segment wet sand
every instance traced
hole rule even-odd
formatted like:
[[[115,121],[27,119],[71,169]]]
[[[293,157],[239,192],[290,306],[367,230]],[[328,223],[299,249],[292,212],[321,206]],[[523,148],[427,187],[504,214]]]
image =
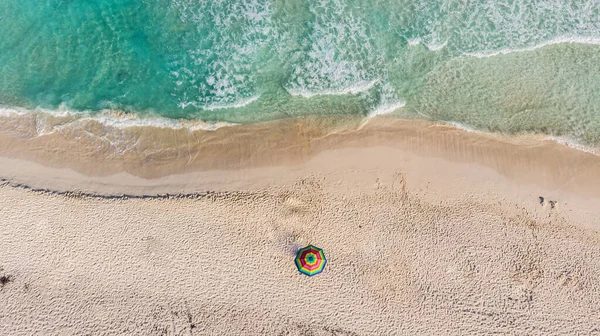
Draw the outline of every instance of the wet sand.
[[[361,121],[350,118],[305,118],[203,131],[146,128],[111,129],[94,122],[60,128],[41,136],[33,124],[4,122],[0,140],[0,214],[0,281],[0,326],[10,335],[48,334],[223,335],[451,335],[500,334],[565,335],[600,333],[600,157],[533,136],[506,137],[480,134],[430,122],[381,118],[360,126]],[[294,250],[309,243],[323,248],[329,261],[322,274],[309,278],[298,273],[293,262]]]

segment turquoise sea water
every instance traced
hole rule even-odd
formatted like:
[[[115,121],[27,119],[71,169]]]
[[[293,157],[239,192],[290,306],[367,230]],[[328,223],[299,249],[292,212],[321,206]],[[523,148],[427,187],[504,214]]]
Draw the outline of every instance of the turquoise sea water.
[[[539,132],[570,137],[587,144],[600,144],[600,2],[593,0],[295,0],[0,0],[0,106],[53,109],[63,108],[91,113],[110,108],[139,114],[212,121],[251,122],[309,114],[350,114],[369,115],[392,112],[403,117],[453,121],[484,130],[511,132]]]

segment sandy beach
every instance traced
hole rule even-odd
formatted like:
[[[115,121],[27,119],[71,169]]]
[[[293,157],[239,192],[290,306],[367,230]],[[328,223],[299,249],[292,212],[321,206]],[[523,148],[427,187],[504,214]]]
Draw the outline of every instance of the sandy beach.
[[[367,122],[351,117],[309,117],[222,128],[212,131],[144,127],[112,128],[94,121],[66,123],[58,117],[47,117],[42,124],[37,116],[26,115],[17,117],[1,116],[0,151],[0,329],[7,335],[481,335],[497,334],[558,335],[600,335],[600,157],[534,135],[508,136],[470,132],[439,123],[378,117]],[[322,247],[329,261],[323,273],[310,278],[298,273],[293,261],[296,249],[309,244]]]

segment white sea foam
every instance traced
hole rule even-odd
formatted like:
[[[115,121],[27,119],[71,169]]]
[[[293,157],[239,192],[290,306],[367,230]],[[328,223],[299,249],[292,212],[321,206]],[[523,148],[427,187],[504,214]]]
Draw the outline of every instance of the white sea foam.
[[[448,40],[443,41],[445,42],[433,42],[426,44],[426,47],[431,51],[438,51],[443,49],[448,44]]]
[[[245,0],[235,1],[209,0],[173,0],[170,9],[180,17],[181,21],[197,28],[197,34],[192,34],[185,38],[192,48],[183,53],[178,53],[175,59],[168,65],[175,84],[175,95],[181,97],[179,106],[184,108],[190,105],[209,110],[237,107],[240,97],[255,96],[257,83],[255,67],[261,55],[261,50],[267,46],[280,44],[278,32],[271,21],[272,11],[270,0]],[[210,45],[209,49],[204,45]]]
[[[367,118],[372,118],[379,115],[384,115],[393,113],[395,111],[400,108],[404,107],[407,103],[400,101],[396,101],[398,102],[389,102],[378,106],[373,110],[368,113]]]
[[[422,42],[421,38],[417,37],[418,38],[412,38],[407,40],[408,45],[410,46],[414,46],[418,45]]]
[[[600,155],[600,151],[598,149],[580,144],[578,141],[571,138],[565,137],[548,136],[547,139],[555,142],[559,144],[564,145],[577,150],[597,155]],[[451,121],[447,121],[442,123],[444,123],[452,126],[459,129],[469,132],[481,134],[493,134],[493,133],[477,130],[467,125],[456,122]]]
[[[55,117],[87,116],[87,112],[69,110],[63,103],[57,109],[53,110],[46,109],[39,107],[33,109],[29,109],[20,107],[16,107],[0,106],[0,116],[9,117],[15,116],[19,116],[31,113],[40,113]]]
[[[305,98],[310,98],[315,96],[328,95],[346,95],[350,94],[352,95],[357,94],[368,91],[376,85],[380,81],[376,80],[369,81],[363,81],[359,82],[347,87],[335,90],[329,90],[317,91],[313,92],[306,89],[297,89],[287,88],[286,91],[294,96],[301,96]]]
[[[486,52],[465,53],[465,55],[471,56],[479,58],[484,58],[513,53],[522,52],[533,51],[540,48],[551,45],[564,43],[577,44],[585,44],[600,45],[600,38],[596,37],[563,36],[560,36],[544,42],[534,45],[522,48],[510,49],[511,48],[497,50]]]
[[[215,130],[224,127],[236,125],[236,124],[224,122],[210,123],[198,120],[170,119],[158,116],[146,117],[142,117],[132,114],[128,114],[116,113],[112,111],[104,111],[96,115],[77,119],[82,121],[89,120],[97,121],[105,125],[121,129],[124,129],[134,127],[151,127],[164,128],[198,130]]]
[[[210,123],[199,120],[169,119],[155,115],[149,116],[141,116],[137,114],[125,113],[119,111],[109,110],[105,110],[92,114],[86,111],[77,111],[69,110],[64,107],[54,110],[40,108],[36,108],[32,110],[22,108],[4,107],[0,107],[0,116],[7,117],[15,117],[22,116],[29,113],[37,113],[51,117],[66,118],[71,118],[65,123],[61,123],[61,127],[76,122],[95,121],[104,125],[120,129],[136,127],[150,127],[180,129],[199,130],[215,130],[224,127],[238,125],[234,123],[222,122]],[[52,132],[51,131],[46,130],[41,133],[47,134]],[[39,130],[37,134],[42,135]]]
[[[0,107],[0,116],[5,117],[9,117],[21,115],[26,114],[28,111],[24,109],[14,108]]]
[[[310,47],[293,66],[292,72],[288,82],[285,87],[290,94],[298,96],[309,97],[320,95],[331,95],[354,94],[366,91],[376,84],[378,78],[382,78],[383,59],[370,34],[370,29],[368,24],[359,13],[352,13],[355,9],[348,1],[332,0],[318,0],[310,2],[309,10],[315,16],[310,34],[306,35],[301,42]]]
[[[213,110],[224,109],[241,108],[246,106],[256,101],[260,98],[260,95],[255,95],[257,96],[250,97],[246,99],[241,100],[238,102],[231,104],[214,104],[203,107],[204,110],[208,110],[212,111]]]
[[[582,145],[578,142],[577,141],[570,138],[565,137],[561,137],[549,136],[548,139],[557,143],[585,152],[597,155],[600,155],[600,153],[598,149],[587,146]]]
[[[467,125],[452,121],[442,121],[442,123],[447,124],[459,129],[469,132],[476,133],[484,134],[487,132],[480,131],[473,128]]]
[[[227,104],[228,103],[215,103],[207,105],[203,105],[198,102],[191,101],[189,102],[181,102],[177,105],[182,109],[184,109],[191,105],[196,108],[210,111],[222,109],[226,109],[241,108],[246,106],[256,101],[260,98],[260,95],[257,95],[244,99],[239,100],[239,101]]]
[[[363,128],[372,118],[383,115],[390,114],[399,109],[405,106],[405,102],[399,101],[394,102],[389,102],[378,106],[368,113],[366,117],[362,121],[359,126],[359,130]]]

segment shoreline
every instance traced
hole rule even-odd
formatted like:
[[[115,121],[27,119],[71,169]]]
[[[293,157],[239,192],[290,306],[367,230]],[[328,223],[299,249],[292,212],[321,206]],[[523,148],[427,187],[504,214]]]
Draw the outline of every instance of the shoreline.
[[[492,169],[516,183],[533,183],[549,189],[559,188],[593,196],[600,196],[593,185],[600,175],[600,156],[577,149],[542,136],[531,135],[509,136],[469,131],[452,124],[378,116],[368,119],[347,116],[321,117],[313,116],[226,127],[208,131],[204,130],[174,129],[144,126],[119,129],[93,121],[40,136],[34,136],[25,132],[0,133],[0,177],[12,183],[61,192],[76,190],[90,194],[109,195],[123,194],[140,195],[149,192],[153,194],[186,194],[218,189],[219,185],[243,185],[241,179],[226,179],[245,171],[267,171],[271,174],[305,166],[317,157],[339,150],[363,150],[377,147],[455,162],[473,164]],[[35,118],[18,126],[25,130],[35,129]]]
[[[88,111],[73,111],[61,105],[56,111],[41,108],[29,109],[18,107],[0,106],[0,133],[19,133],[19,137],[30,138],[54,133],[68,127],[75,127],[79,124],[98,124],[110,132],[132,128],[148,128],[150,132],[154,129],[186,130],[190,132],[199,131],[213,131],[226,127],[234,127],[273,123],[290,119],[341,119],[352,120],[353,124],[358,125],[359,130],[373,118],[381,116],[403,121],[425,121],[434,124],[444,124],[463,130],[499,138],[511,138],[538,137],[542,140],[551,140],[559,144],[585,152],[600,156],[600,143],[596,147],[582,143],[577,140],[567,136],[557,136],[552,134],[538,133],[496,133],[478,129],[466,124],[454,121],[434,120],[423,118],[397,118],[393,113],[406,105],[404,101],[398,101],[382,105],[365,115],[349,115],[343,114],[323,115],[310,114],[249,123],[242,123],[223,121],[208,121],[197,119],[167,118],[150,112],[148,115],[109,109],[102,110],[92,114]],[[561,39],[559,43],[576,43]],[[23,123],[27,126],[35,126],[29,129],[23,127]]]

